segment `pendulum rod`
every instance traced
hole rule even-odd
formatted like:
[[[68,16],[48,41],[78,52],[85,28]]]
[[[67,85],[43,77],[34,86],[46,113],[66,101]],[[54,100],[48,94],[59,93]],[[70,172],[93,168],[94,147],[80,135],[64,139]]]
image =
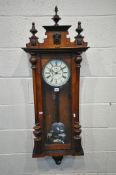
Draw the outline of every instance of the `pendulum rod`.
[[[55,87],[54,89],[54,116],[55,122],[59,122],[59,99],[60,91],[55,91]],[[57,89],[59,89],[58,87]]]

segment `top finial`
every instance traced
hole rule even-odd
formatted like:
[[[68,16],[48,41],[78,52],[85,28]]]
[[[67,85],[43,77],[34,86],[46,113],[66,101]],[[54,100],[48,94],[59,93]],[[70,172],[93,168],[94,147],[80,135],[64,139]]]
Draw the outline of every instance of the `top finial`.
[[[54,23],[55,21],[55,26],[57,26],[60,19],[61,19],[57,13],[58,13],[58,8],[59,7],[55,6],[55,14],[52,19],[53,19]]]
[[[56,7],[55,5],[55,12],[56,14],[54,15],[57,15],[58,9],[57,5]]]

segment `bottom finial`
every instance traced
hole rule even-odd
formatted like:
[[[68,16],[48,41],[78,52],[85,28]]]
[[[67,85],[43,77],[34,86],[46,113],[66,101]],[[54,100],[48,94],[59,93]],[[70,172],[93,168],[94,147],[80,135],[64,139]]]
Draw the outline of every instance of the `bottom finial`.
[[[52,157],[57,165],[60,165],[62,161],[63,157],[64,156],[54,156]]]

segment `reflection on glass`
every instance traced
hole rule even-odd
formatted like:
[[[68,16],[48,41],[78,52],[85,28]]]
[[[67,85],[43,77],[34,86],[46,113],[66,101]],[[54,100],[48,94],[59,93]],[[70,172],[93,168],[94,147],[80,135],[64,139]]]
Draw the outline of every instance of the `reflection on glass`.
[[[64,144],[66,139],[65,129],[64,128],[64,124],[60,122],[54,122],[51,127],[51,129],[49,133],[47,135],[47,142],[53,144],[51,143],[56,144],[54,143],[59,144]]]

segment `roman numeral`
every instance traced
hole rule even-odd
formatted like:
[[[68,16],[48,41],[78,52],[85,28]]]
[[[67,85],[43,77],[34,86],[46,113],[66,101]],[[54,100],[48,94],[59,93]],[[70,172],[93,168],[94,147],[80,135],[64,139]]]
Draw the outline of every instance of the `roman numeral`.
[[[50,81],[51,83],[53,81],[53,77]]]
[[[45,78],[47,78],[51,77],[51,75],[50,75]]]
[[[66,76],[62,75],[63,78],[66,78]]]

